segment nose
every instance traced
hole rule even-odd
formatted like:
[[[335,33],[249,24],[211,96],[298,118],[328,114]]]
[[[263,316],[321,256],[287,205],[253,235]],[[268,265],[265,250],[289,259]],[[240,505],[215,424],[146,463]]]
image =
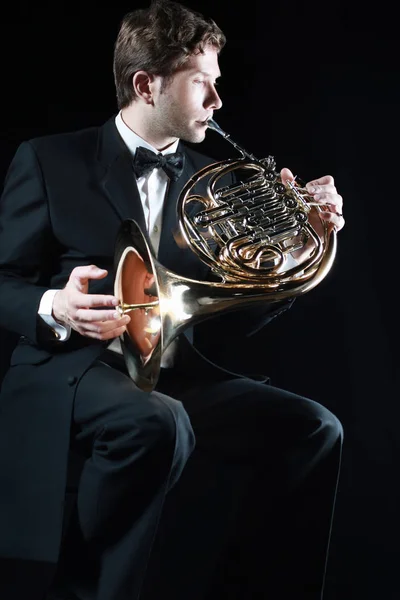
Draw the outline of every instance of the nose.
[[[207,97],[206,108],[208,109],[219,110],[222,106],[222,101],[214,85],[211,90],[208,99]]]

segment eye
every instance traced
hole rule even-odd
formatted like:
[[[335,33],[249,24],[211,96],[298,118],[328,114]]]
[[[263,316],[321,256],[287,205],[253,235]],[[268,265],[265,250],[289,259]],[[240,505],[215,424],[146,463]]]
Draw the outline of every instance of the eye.
[[[195,81],[194,79],[194,83],[199,84],[203,84],[206,82],[203,80],[196,79]]]

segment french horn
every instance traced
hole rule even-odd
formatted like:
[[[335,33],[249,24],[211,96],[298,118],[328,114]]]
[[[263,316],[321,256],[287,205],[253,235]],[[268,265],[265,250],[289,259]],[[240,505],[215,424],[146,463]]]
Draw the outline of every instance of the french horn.
[[[173,340],[189,326],[214,316],[223,311],[245,308],[259,302],[277,302],[309,292],[326,277],[334,261],[337,243],[336,230],[319,217],[321,206],[316,204],[297,180],[283,183],[273,157],[258,159],[240,146],[211,119],[207,125],[228,140],[241,154],[240,158],[231,158],[211,164],[194,174],[183,187],[177,202],[177,214],[181,239],[210,269],[216,281],[202,281],[183,277],[166,268],[158,262],[137,222],[130,219],[123,221],[116,241],[115,256],[115,295],[121,300],[118,309],[121,314],[129,312],[131,320],[120,340],[129,374],[139,388],[149,392],[154,388],[159,377],[162,356]],[[201,184],[206,193],[194,191]],[[306,256],[298,261],[299,252]]]

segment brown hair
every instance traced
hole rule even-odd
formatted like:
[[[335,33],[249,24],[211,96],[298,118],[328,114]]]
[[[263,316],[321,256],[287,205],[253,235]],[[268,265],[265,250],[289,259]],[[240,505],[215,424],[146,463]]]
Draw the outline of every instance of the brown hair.
[[[166,0],[153,0],[149,8],[136,10],[125,15],[122,21],[115,45],[113,68],[119,110],[126,107],[135,99],[135,93],[132,82],[133,75],[140,70],[144,70],[152,74],[161,76],[167,79],[183,66],[190,56],[195,53],[203,53],[206,45],[213,45],[219,52],[225,44],[226,40],[225,36],[213,20],[207,19],[200,14],[177,3]]]

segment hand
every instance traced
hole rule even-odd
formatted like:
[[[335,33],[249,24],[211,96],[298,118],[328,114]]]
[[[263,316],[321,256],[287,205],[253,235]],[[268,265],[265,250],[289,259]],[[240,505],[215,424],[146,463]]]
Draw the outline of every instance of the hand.
[[[342,214],[343,206],[343,199],[337,192],[332,175],[328,175],[309,182],[306,185],[307,192],[313,199],[312,201],[321,205],[324,209],[318,212],[312,211],[309,216],[309,222],[321,239],[324,237],[324,232],[322,220],[328,223],[338,231],[343,228],[345,222]],[[313,244],[310,239],[301,249],[292,253],[293,258],[301,263],[308,258],[313,249]],[[294,179],[294,175],[289,169],[283,168],[280,173],[283,184]]]
[[[311,181],[306,184],[307,193],[313,197],[313,201],[321,205],[324,209],[318,213],[321,219],[330,223],[335,227],[337,231],[341,230],[344,226],[345,222],[343,216],[343,198],[338,194],[334,184],[334,180],[332,176],[327,175]],[[289,169],[285,168],[281,170],[281,178],[283,183],[294,179],[294,176]],[[315,229],[318,231],[318,224],[313,222],[312,225],[316,225]]]
[[[107,340],[115,338],[123,334],[130,319],[129,315],[122,316],[114,309],[120,301],[113,295],[88,294],[89,281],[102,279],[107,276],[107,271],[94,265],[77,267],[72,271],[69,279],[64,289],[60,290],[54,297],[53,306],[53,317],[62,324],[66,324],[83,336],[101,340]],[[97,307],[104,307],[103,310]],[[105,307],[112,307],[107,309]]]

